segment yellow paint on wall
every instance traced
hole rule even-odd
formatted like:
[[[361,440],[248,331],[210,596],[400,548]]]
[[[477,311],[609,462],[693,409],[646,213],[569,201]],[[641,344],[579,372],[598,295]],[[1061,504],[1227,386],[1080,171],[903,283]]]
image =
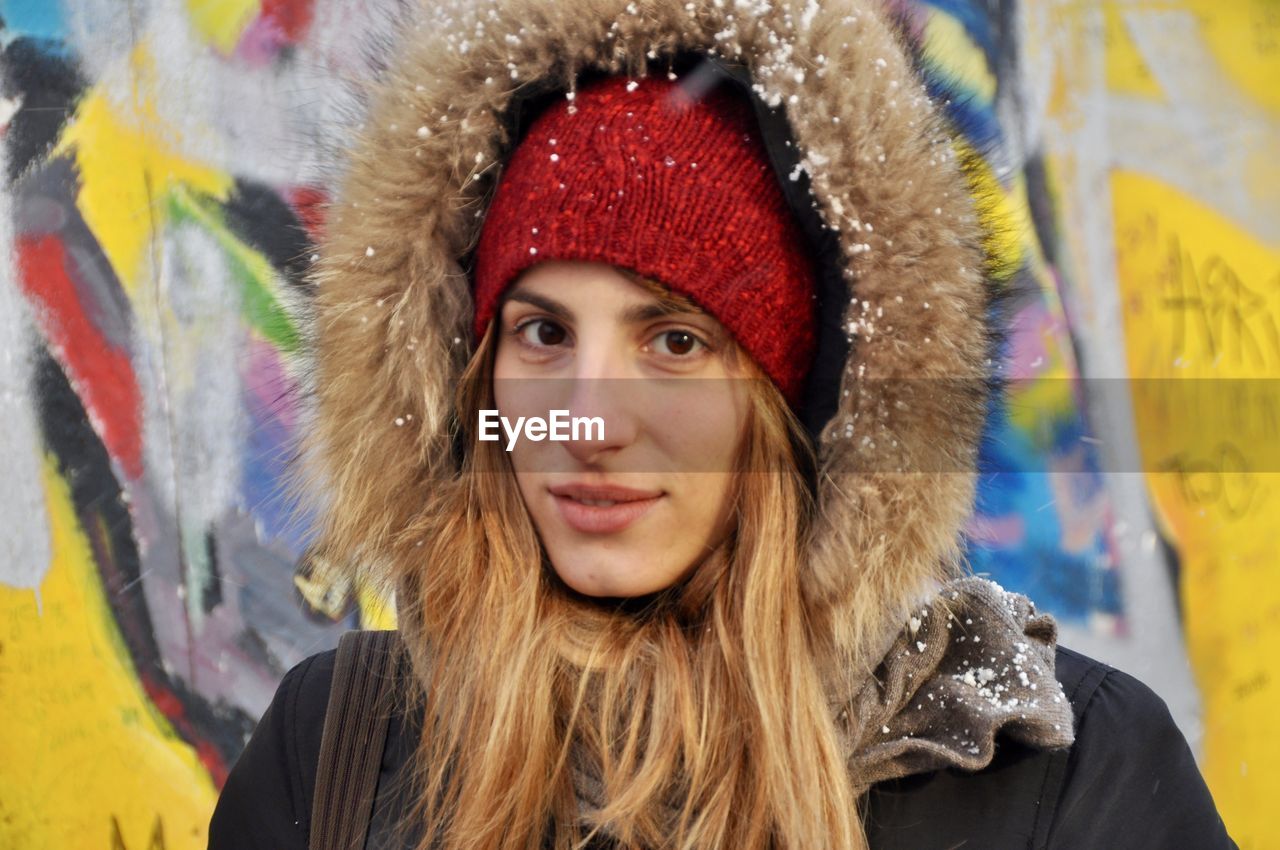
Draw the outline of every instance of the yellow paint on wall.
[[[359,587],[356,594],[361,628],[378,630],[385,629],[395,629],[397,625],[394,603],[394,594],[383,594],[378,589],[362,583]]]
[[[92,552],[75,514],[67,485],[47,457],[42,471],[53,547],[52,564],[39,590],[40,608],[33,591],[0,586],[0,698],[6,731],[0,735],[0,847],[28,850],[73,850],[77,848],[205,848],[207,822],[217,795],[209,776],[190,746],[181,740],[143,692],[109,609]],[[159,823],[164,844],[151,842]]]
[[[260,0],[186,0],[192,25],[204,40],[226,55],[234,50],[245,30],[260,12]]]
[[[988,66],[984,51],[973,42],[958,19],[938,9],[929,9],[924,36],[924,50],[952,80],[962,85],[968,92],[977,96],[982,103],[990,103],[994,99],[997,84],[995,76]]]
[[[1132,320],[1132,329],[1126,324],[1131,374],[1136,377],[1165,378],[1280,378],[1280,246],[1268,246],[1214,210],[1158,180],[1133,172],[1113,171],[1111,185],[1116,216],[1115,236],[1126,318]]]
[[[1202,38],[1229,79],[1242,91],[1275,115],[1280,115],[1280,6],[1277,0],[1233,0],[1224,4],[1218,0],[1181,0],[1180,5],[1197,18]]]
[[[1280,253],[1203,204],[1154,179],[1130,172],[1115,172],[1112,182],[1118,273],[1127,346],[1136,422],[1152,499],[1161,525],[1180,553],[1180,587],[1188,651],[1204,702],[1202,768],[1230,833],[1244,850],[1280,847],[1280,828],[1270,807],[1280,796],[1280,679],[1275,661],[1280,655],[1280,583],[1275,580],[1275,565],[1280,562],[1280,540],[1275,533],[1280,501]]]
[[[1132,5],[1127,4],[1123,6],[1110,2],[1103,6],[1105,25],[1105,68],[1108,88],[1113,92],[1163,101],[1165,96],[1130,35],[1123,16],[1125,9],[1133,9]]]
[[[154,69],[147,51],[138,49],[131,60],[134,82],[130,107],[113,98],[99,85],[82,99],[55,149],[55,154],[73,153],[81,182],[77,206],[125,288],[133,295],[143,273],[143,261],[156,231],[163,225],[165,193],[178,184],[197,192],[224,200],[233,186],[231,177],[213,168],[188,160],[177,151],[182,134],[161,116],[150,93],[154,91]]]
[[[1025,181],[1021,173],[1015,174],[1010,188],[1003,186],[987,160],[961,136],[952,141],[954,150],[968,181],[978,214],[990,236],[986,249],[995,267],[991,270],[996,278],[1002,280],[1013,274],[1022,263],[1028,247],[1036,242],[1033,225],[1025,192]]]
[[[1247,176],[1242,186],[1232,188],[1241,189],[1250,202],[1262,209],[1270,208],[1275,199],[1280,193],[1280,128],[1272,136],[1273,141],[1271,145],[1258,146],[1249,151],[1242,168]]]
[[[1107,82],[1112,91],[1154,98],[1177,97],[1177,92],[1163,92],[1129,34],[1124,17],[1184,17],[1194,20],[1197,36],[1219,67],[1205,72],[1220,72],[1239,91],[1273,113],[1280,114],[1280,40],[1280,5],[1274,0],[1233,0],[1227,4],[1216,0],[1185,0],[1136,2],[1109,0],[1103,7],[1105,22]]]

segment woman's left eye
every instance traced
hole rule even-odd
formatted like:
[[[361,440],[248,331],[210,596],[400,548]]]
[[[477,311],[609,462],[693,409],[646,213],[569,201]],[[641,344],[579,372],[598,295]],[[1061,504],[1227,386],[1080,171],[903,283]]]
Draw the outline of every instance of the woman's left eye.
[[[699,348],[705,348],[706,344],[694,334],[685,330],[671,330],[660,333],[654,337],[652,345],[659,354],[676,357],[686,357],[697,352]]]

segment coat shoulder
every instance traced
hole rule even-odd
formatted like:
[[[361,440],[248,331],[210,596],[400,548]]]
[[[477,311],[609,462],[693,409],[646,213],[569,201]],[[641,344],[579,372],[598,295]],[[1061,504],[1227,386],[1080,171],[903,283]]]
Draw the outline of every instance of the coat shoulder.
[[[1050,806],[1043,804],[1055,796],[1055,785],[1060,786],[1071,749],[1038,750],[1002,735],[997,736],[994,758],[984,769],[974,772],[948,768],[876,784],[868,794],[865,824],[874,850],[921,850],[934,847],[977,846],[992,848],[1025,848],[1043,846],[1034,842],[1038,834],[1046,833]],[[1057,645],[1054,674],[1071,703],[1076,729],[1098,684],[1114,669],[1081,653]]]
[[[1058,646],[1055,652],[1055,674],[1072,706],[1076,739],[1069,749],[1038,750],[1000,736],[990,765],[977,772],[946,769],[879,784],[868,794],[866,826],[874,850],[898,850],[974,846],[1007,850],[1120,846],[1131,848],[1201,847],[1214,850],[1234,848],[1184,737],[1175,725],[1164,700],[1136,677],[1072,649]]]
[[[1125,672],[1066,649],[1066,669],[1071,673],[1088,666],[1081,679],[1080,697],[1071,699],[1076,713],[1076,741],[1070,749],[1054,793],[1053,812],[1045,827],[1043,847],[1121,846],[1141,850],[1171,847],[1194,847],[1209,850],[1233,850],[1237,846],[1229,835],[1187,740],[1175,722],[1165,701],[1141,680]]]
[[[308,844],[311,806],[324,721],[337,652],[330,650],[309,656],[289,670],[282,679],[273,698],[225,781],[209,825],[209,850],[256,848],[280,850],[303,850]]]

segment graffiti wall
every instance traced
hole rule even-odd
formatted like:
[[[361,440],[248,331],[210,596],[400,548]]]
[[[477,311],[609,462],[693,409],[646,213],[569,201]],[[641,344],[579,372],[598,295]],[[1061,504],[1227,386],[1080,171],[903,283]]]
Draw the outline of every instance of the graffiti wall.
[[[7,722],[0,736],[0,846],[19,848],[201,848],[217,790],[285,670],[356,625],[390,626],[385,600],[312,581],[305,569],[306,525],[282,492],[298,418],[293,367],[300,340],[289,306],[305,296],[311,237],[322,224],[324,158],[353,120],[344,82],[365,74],[362,46],[388,28],[399,0],[0,0],[0,128],[6,189],[0,202],[0,444],[0,700]],[[1229,828],[1244,849],[1280,846],[1262,803],[1280,795],[1280,735],[1268,721],[1280,708],[1279,544],[1267,532],[1280,513],[1276,436],[1280,425],[1280,97],[1280,13],[1270,0],[1015,4],[905,0],[893,5],[933,91],[962,132],[958,143],[1001,220],[1011,331],[1002,360],[1009,402],[990,414],[978,503],[968,530],[973,568],[1031,596],[1061,622],[1062,641],[1139,675],[1164,697],[1194,744]]]
[[[1177,595],[1182,635],[1202,705],[1201,766],[1240,847],[1280,846],[1280,832],[1265,805],[1280,789],[1280,737],[1267,721],[1280,705],[1276,652],[1280,647],[1280,546],[1273,531],[1280,514],[1280,468],[1276,456],[1280,406],[1280,108],[1280,7],[1262,0],[1218,4],[1181,0],[1169,3],[1106,3],[1095,9],[1067,7],[1032,22],[1044,103],[1043,143],[1056,172],[1063,267],[1068,270],[1086,351],[1095,350],[1097,376],[1126,375],[1136,459],[1125,469],[1140,469],[1156,532],[1168,547],[1166,567]],[[1133,584],[1129,598],[1136,601],[1146,588]]]
[[[348,36],[369,28],[360,7],[319,9],[306,2],[33,2],[3,3],[5,192],[1,375],[6,479],[0,508],[0,696],[7,720],[0,757],[0,847],[166,848],[203,846],[206,824],[219,787],[285,669],[358,622],[340,600],[317,598],[295,567],[306,544],[279,488],[295,424],[287,359],[299,340],[284,306],[304,269],[317,196],[308,176],[338,77],[350,68]]]

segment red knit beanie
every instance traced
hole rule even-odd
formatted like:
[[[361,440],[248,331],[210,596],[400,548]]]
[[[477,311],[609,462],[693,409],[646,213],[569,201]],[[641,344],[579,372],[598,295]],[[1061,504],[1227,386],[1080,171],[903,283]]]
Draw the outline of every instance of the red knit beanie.
[[[749,102],[723,87],[694,100],[680,84],[663,79],[628,80],[614,76],[593,84],[541,114],[510,158],[486,217],[476,254],[475,329],[478,339],[493,317],[504,289],[529,267],[546,260],[598,261],[632,270],[692,299],[721,323],[795,406],[814,351],[814,265],[763,147]]]

